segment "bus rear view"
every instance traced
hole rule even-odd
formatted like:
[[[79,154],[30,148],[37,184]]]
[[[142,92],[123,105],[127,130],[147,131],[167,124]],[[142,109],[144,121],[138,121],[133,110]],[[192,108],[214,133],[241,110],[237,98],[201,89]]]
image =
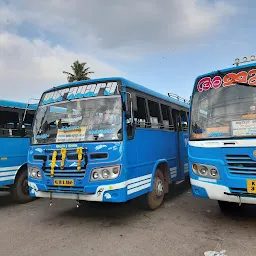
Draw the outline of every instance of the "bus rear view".
[[[243,203],[256,204],[256,95],[256,63],[247,65],[238,65],[232,68],[218,71],[200,76],[196,79],[192,97],[190,127],[190,134],[189,147],[188,151],[191,183],[194,196],[218,200],[220,208],[224,210],[228,209],[236,203],[240,205]]]

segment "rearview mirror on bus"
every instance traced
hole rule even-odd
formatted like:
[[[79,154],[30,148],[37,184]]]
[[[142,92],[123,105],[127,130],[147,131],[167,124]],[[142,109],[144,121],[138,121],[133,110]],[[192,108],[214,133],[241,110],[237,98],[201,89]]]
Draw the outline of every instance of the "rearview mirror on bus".
[[[128,123],[127,126],[127,136],[129,140],[133,139],[135,135],[136,126],[135,123]]]

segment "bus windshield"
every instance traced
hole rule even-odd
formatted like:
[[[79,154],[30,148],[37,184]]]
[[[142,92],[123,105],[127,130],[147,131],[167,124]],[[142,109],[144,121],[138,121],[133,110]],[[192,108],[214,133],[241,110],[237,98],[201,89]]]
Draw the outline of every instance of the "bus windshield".
[[[53,143],[74,142],[93,141],[122,140],[122,105],[121,96],[104,96],[102,97],[98,97],[83,99],[72,100],[39,106],[34,122],[33,131],[32,144],[48,144]]]
[[[211,89],[203,91],[199,91],[195,88],[193,95],[191,110],[191,117],[190,138],[191,140],[210,139],[219,138],[223,139],[227,138],[246,137],[256,137],[256,87],[247,87],[237,84],[225,87],[221,87],[217,89]]]

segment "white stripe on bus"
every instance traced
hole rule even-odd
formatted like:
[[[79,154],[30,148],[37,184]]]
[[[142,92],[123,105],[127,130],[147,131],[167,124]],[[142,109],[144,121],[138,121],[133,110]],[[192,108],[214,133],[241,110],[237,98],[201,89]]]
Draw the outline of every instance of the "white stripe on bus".
[[[148,183],[138,187],[136,187],[127,191],[127,194],[130,195],[131,194],[147,188],[151,186],[151,182],[149,183]]]
[[[256,140],[254,139],[243,140],[243,139],[232,140],[228,140],[222,139],[224,140],[217,140],[211,141],[213,140],[194,141],[189,141],[189,145],[194,147],[209,148],[215,148],[238,147],[250,147],[254,148],[256,144]],[[232,142],[232,145],[230,145],[230,142]]]
[[[18,172],[16,171],[10,171],[8,172],[0,172],[0,177],[11,175],[14,175]]]
[[[152,181],[151,180],[150,178],[142,181],[139,181],[139,182],[128,185],[127,188],[128,190],[133,188],[136,187],[143,185]]]
[[[20,166],[12,166],[10,167],[4,167],[0,168],[0,172],[5,171],[9,171],[16,170],[20,168]]]
[[[146,175],[135,178],[128,180],[127,181],[127,185],[140,181],[147,179],[152,177],[152,174],[147,174],[149,175]]]
[[[7,177],[2,177],[1,176],[0,181],[4,181],[11,180],[15,179],[15,176],[11,176]]]

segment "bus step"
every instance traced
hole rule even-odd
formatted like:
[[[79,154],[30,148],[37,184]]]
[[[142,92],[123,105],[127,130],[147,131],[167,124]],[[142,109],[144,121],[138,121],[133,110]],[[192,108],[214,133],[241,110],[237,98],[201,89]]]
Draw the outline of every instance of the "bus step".
[[[186,181],[184,180],[179,181],[175,182],[175,186],[176,185],[180,184]]]

